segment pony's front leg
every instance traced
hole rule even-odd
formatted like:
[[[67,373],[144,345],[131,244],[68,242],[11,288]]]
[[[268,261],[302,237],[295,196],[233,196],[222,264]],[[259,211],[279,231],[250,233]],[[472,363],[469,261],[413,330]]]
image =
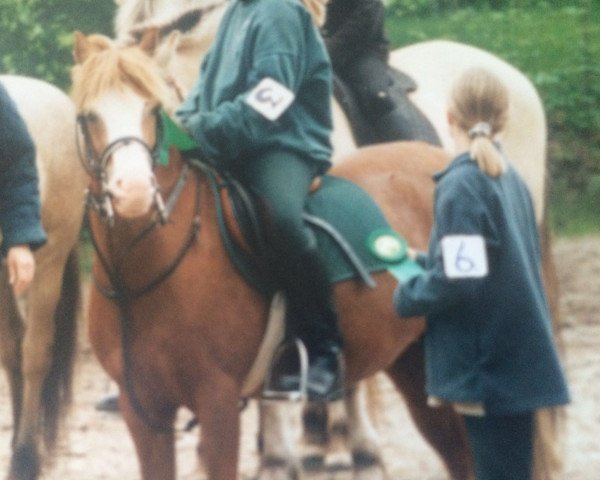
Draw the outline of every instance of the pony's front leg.
[[[60,418],[62,413],[61,407],[65,407],[59,399],[62,395],[60,388],[50,389],[45,385],[52,363],[52,354],[55,335],[55,328],[53,315],[59,295],[60,284],[47,285],[41,279],[47,279],[48,271],[40,268],[36,275],[38,280],[30,286],[25,301],[27,311],[20,314],[26,315],[21,354],[23,382],[19,421],[13,443],[13,450],[9,478],[17,480],[30,480],[38,478],[42,467],[38,444],[41,432],[47,450],[52,453],[57,437]],[[39,422],[43,417],[45,422]]]
[[[301,431],[300,424],[301,411],[303,404],[299,402],[292,402],[268,400],[261,399],[259,403],[260,441],[260,462],[257,480],[285,480],[301,478],[301,471],[298,454],[298,444]]]
[[[14,437],[19,426],[22,400],[23,380],[21,366],[21,345],[24,329],[3,267],[0,271],[0,362],[6,373],[8,379],[11,399],[13,422],[13,446],[15,441]]]
[[[237,480],[238,474],[240,429],[239,390],[236,388],[235,392],[217,394],[212,396],[206,394],[199,397],[203,403],[198,415],[201,427],[201,440],[198,451],[209,480]]]
[[[160,419],[160,426],[165,427],[164,431],[155,426],[149,425],[137,415],[128,398],[121,391],[119,402],[121,411],[133,439],[143,480],[175,480],[176,476],[174,439],[174,432],[172,428],[175,418],[175,410],[166,415],[162,415]]]

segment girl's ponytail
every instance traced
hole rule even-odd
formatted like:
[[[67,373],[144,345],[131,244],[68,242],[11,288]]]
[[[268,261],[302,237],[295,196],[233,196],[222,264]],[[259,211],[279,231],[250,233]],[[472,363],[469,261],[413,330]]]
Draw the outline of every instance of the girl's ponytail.
[[[482,171],[491,176],[500,176],[506,169],[506,161],[494,143],[494,138],[501,133],[505,125],[508,111],[508,91],[504,85],[497,77],[487,70],[477,67],[468,70],[461,75],[452,88],[450,99],[449,110],[456,120],[458,127],[466,133],[470,140],[470,155]]]

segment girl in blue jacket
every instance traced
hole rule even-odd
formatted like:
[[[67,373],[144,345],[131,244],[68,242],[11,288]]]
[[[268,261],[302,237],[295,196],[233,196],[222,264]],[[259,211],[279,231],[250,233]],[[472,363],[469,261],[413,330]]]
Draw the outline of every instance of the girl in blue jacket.
[[[402,317],[427,316],[427,328],[425,339],[426,388],[431,404],[449,403],[464,416],[478,480],[530,480],[532,473],[534,411],[539,408],[565,404],[570,400],[553,337],[550,315],[541,277],[539,238],[532,204],[526,184],[505,159],[493,139],[504,127],[508,109],[508,92],[500,80],[484,69],[473,69],[460,76],[451,93],[448,112],[449,127],[459,154],[444,171],[435,176],[434,224],[427,255],[420,258],[426,270],[398,287],[395,293],[395,307]]]
[[[287,294],[295,330],[306,342],[309,355],[308,394],[311,399],[328,400],[339,398],[342,392],[341,363],[341,341],[337,327],[337,319],[325,267],[317,249],[315,240],[301,218],[311,182],[330,167],[332,118],[330,107],[332,88],[331,66],[321,37],[310,14],[322,19],[325,3],[317,0],[252,0],[232,0],[221,23],[216,39],[202,64],[199,81],[177,113],[183,125],[198,143],[200,152],[222,169],[226,170],[254,193],[265,213],[268,239],[274,253],[275,275]]]
[[[9,282],[12,286],[15,295],[20,295],[30,284],[35,274],[35,260],[32,252],[46,242],[46,235],[41,224],[40,202],[37,170],[35,162],[35,148],[26,126],[15,105],[5,88],[0,83],[0,229],[2,234],[1,253],[5,256]]]

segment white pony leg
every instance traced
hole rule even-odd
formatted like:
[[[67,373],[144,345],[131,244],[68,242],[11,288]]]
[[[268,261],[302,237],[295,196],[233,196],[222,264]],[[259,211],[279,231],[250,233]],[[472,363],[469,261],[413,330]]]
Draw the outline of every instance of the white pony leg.
[[[300,421],[302,402],[292,402],[260,400],[259,405],[259,414],[261,443],[260,462],[257,480],[285,480],[300,478],[300,467],[298,459],[298,445],[300,433]]]
[[[376,377],[371,377],[348,392],[346,399],[346,405],[348,418],[349,436],[355,473],[354,480],[385,480],[387,476],[380,452],[379,436],[371,420],[369,400],[369,393],[372,388],[377,388]]]
[[[345,401],[343,399],[338,401],[332,402],[327,405],[327,436],[328,440],[326,453],[324,461],[324,469],[327,473],[330,480],[352,480],[353,476],[353,461],[349,446],[349,431],[348,418]]]

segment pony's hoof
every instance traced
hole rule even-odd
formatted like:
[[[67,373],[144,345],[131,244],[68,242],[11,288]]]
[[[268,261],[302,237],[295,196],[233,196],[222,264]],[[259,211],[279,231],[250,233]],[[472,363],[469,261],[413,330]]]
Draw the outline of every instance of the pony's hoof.
[[[281,458],[264,458],[261,463],[256,479],[257,480],[298,480],[301,478],[298,466],[293,464],[286,460]]]

